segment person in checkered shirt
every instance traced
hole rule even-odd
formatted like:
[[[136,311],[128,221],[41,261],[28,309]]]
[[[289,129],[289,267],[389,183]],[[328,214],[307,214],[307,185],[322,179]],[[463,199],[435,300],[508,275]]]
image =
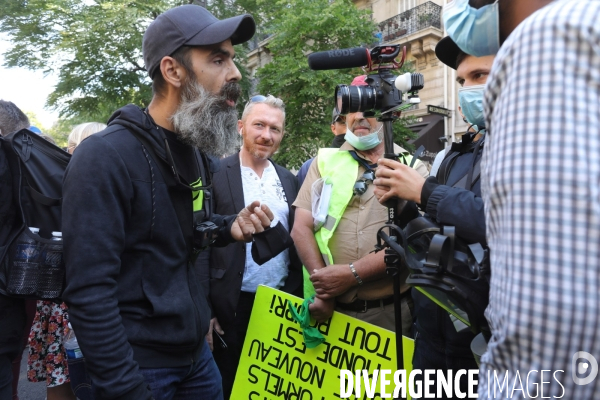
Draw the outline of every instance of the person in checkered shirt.
[[[487,85],[484,103],[488,133],[482,164],[482,191],[485,204],[488,243],[491,249],[492,276],[489,307],[485,313],[493,333],[483,358],[479,378],[479,398],[529,398],[600,399],[600,379],[597,375],[600,356],[600,18],[600,0],[500,0],[473,0],[465,7],[466,0],[455,0],[444,11],[446,28],[453,39],[477,51],[498,52]],[[497,22],[498,40],[494,51],[493,37],[477,35],[478,23],[487,18],[485,30]],[[506,378],[508,389],[500,390],[499,384]]]

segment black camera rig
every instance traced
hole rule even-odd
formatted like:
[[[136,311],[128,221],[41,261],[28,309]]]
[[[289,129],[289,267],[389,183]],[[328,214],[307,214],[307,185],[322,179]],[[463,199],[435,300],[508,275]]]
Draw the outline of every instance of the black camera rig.
[[[337,85],[335,92],[335,99],[336,107],[340,114],[344,115],[348,113],[361,112],[368,117],[375,116],[378,112],[382,115],[396,111],[400,111],[400,107],[404,102],[402,93],[408,93],[409,103],[419,103],[417,92],[424,87],[424,80],[422,75],[417,73],[408,73],[398,76],[392,73],[392,70],[401,68],[406,58],[406,48],[402,47],[402,58],[399,63],[395,59],[401,52],[400,46],[396,45],[374,47],[368,54],[368,63],[364,68],[368,74],[366,80],[367,86],[359,86]]]
[[[397,160],[401,157],[394,152],[393,130],[392,124],[400,115],[405,102],[404,95],[406,94],[409,105],[419,103],[418,91],[424,87],[424,77],[418,73],[406,73],[399,76],[391,72],[403,66],[406,59],[406,47],[397,45],[376,46],[371,50],[361,48],[327,52],[316,54],[309,61],[312,69],[323,69],[362,66],[367,74],[365,80],[366,86],[337,85],[335,92],[336,109],[342,115],[361,111],[365,117],[375,117],[384,124],[384,157]],[[398,238],[402,236],[403,221],[407,221],[419,215],[414,203],[394,200],[388,203],[388,221],[378,233],[378,244],[375,251],[385,250],[386,271],[394,280],[394,293],[396,336],[396,352],[398,369],[403,369],[402,322],[400,287],[400,269],[404,264],[404,253],[397,244]],[[401,53],[401,60],[396,60]],[[345,61],[349,65],[342,65]]]

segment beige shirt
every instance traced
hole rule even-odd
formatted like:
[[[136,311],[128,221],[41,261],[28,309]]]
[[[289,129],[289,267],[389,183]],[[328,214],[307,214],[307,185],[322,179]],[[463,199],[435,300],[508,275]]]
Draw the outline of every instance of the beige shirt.
[[[348,264],[364,257],[373,250],[377,240],[377,232],[388,220],[388,210],[385,206],[381,205],[374,194],[374,186],[371,182],[363,195],[352,197],[329,243],[335,264]],[[337,298],[338,302],[349,303],[357,299],[370,300],[385,298],[393,295],[393,280],[387,276],[382,279],[366,282],[362,285],[354,287]],[[311,189],[313,182],[320,178],[317,156],[311,165],[304,182],[293,205],[312,212],[311,199]],[[428,170],[423,163],[417,160],[414,168],[424,177],[428,177]],[[347,141],[340,149],[342,151],[355,150]],[[359,164],[357,180],[364,174],[365,168]],[[408,275],[408,269],[401,272],[401,282],[405,281]],[[406,151],[400,147],[395,145],[394,152],[401,153]],[[402,284],[401,293],[408,289],[408,285]],[[370,160],[365,160],[370,164]]]

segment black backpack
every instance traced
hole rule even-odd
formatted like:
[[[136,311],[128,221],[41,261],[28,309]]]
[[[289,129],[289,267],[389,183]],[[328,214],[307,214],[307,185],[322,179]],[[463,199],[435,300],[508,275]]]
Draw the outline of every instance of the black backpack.
[[[62,254],[61,223],[62,184],[63,177],[71,155],[33,132],[24,129],[0,138],[0,225],[0,293],[8,296],[35,299],[59,299],[65,286],[65,269]]]

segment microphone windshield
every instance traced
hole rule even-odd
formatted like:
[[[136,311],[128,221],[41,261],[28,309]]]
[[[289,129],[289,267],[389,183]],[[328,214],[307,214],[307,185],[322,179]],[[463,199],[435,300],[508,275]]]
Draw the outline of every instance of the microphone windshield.
[[[308,56],[308,61],[309,67],[313,70],[322,70],[339,69],[359,67],[365,66],[369,64],[369,51],[367,48],[357,47],[358,48],[344,49],[340,49],[313,53]]]

